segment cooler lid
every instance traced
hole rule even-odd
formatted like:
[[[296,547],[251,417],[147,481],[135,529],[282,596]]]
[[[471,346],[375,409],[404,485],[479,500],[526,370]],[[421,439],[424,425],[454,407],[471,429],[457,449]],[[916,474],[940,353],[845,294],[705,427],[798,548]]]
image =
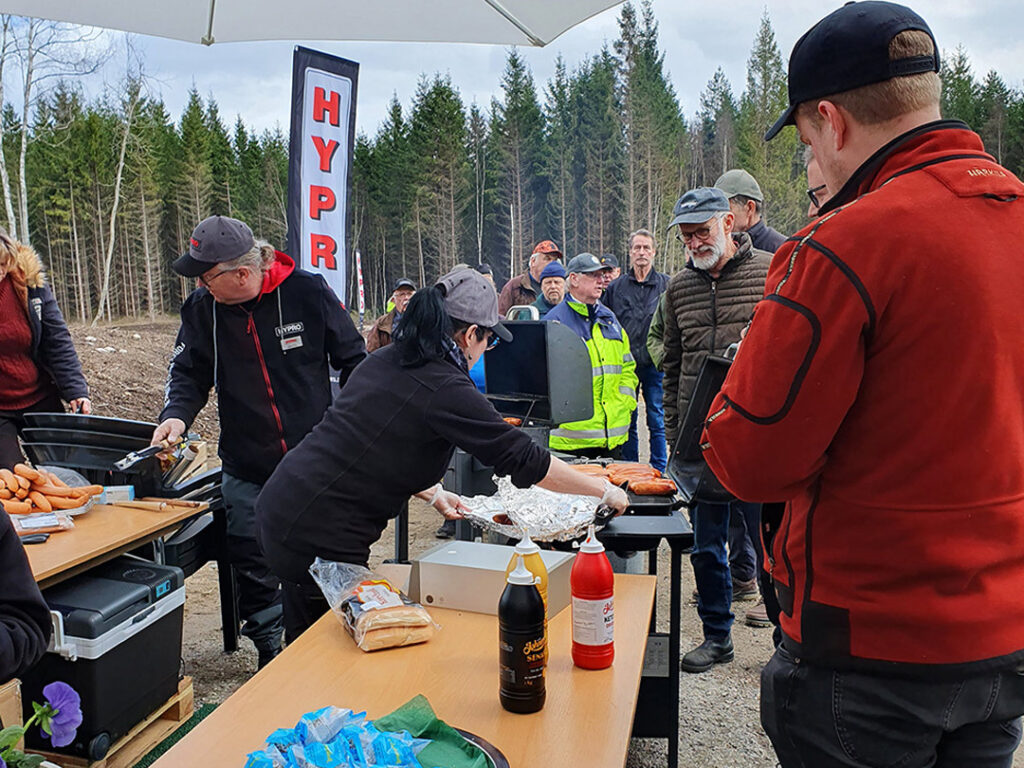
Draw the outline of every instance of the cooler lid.
[[[90,575],[144,586],[150,591],[150,602],[154,603],[170,594],[175,590],[184,585],[184,573],[179,567],[154,563],[145,559],[125,554],[91,571]]]
[[[64,618],[65,633],[72,636],[91,639],[99,637],[122,622],[143,611],[150,605],[150,590],[147,586],[88,575],[84,575],[43,591],[44,598],[51,609],[60,612]]]

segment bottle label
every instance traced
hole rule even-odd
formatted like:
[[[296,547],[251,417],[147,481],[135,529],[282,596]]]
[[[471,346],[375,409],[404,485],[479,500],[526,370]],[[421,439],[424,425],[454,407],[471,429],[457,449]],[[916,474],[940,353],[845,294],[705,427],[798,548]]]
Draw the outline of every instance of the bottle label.
[[[546,641],[545,636],[533,637],[503,633],[499,639],[500,673],[502,685],[512,691],[543,690],[545,665]]]
[[[613,642],[614,636],[614,620],[613,597],[599,600],[587,600],[572,596],[572,640],[578,644],[594,646],[603,646]]]

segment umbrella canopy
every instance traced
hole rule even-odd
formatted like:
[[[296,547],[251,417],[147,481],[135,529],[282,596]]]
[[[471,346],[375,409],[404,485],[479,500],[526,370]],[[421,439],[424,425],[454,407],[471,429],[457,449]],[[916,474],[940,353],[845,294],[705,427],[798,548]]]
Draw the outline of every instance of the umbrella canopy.
[[[353,40],[484,43],[544,46],[573,26],[602,11],[619,4],[623,0],[289,0],[282,2],[271,0],[0,0],[0,13],[37,17],[201,43],[271,40]]]

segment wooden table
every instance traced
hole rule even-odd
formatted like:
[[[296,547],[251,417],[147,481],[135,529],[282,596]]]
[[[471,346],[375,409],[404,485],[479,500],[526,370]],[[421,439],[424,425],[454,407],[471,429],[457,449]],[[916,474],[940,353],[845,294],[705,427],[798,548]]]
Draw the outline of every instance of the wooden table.
[[[443,629],[427,644],[370,653],[360,651],[335,617],[329,613],[235,693],[154,764],[154,768],[244,765],[246,753],[262,748],[265,738],[278,727],[292,727],[304,713],[329,705],[367,712],[370,719],[386,715],[417,694],[425,694],[440,719],[489,740],[505,754],[513,768],[540,768],[544,766],[586,766],[590,768],[621,768],[625,763],[641,675],[648,624],[653,605],[656,579],[651,576],[615,575],[615,663],[608,670],[590,671],[574,668],[570,656],[571,618],[568,607],[549,621],[550,658],[545,709],[532,715],[515,715],[502,710],[498,697],[497,617],[436,608],[429,611]]]
[[[44,589],[176,530],[183,521],[203,512],[207,508],[205,504],[198,508],[184,508],[163,512],[157,512],[113,505],[96,505],[86,513],[74,517],[75,527],[70,530],[53,533],[45,543],[26,545],[25,549],[35,580]]]

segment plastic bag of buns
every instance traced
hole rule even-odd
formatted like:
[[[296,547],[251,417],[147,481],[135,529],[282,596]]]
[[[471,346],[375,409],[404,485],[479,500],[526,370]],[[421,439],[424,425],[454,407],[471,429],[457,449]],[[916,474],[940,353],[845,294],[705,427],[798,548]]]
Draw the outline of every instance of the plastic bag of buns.
[[[309,569],[334,613],[344,625],[361,650],[370,651],[415,644],[428,641],[438,628],[424,607],[411,600],[386,579],[361,566],[325,560],[317,558]]]

